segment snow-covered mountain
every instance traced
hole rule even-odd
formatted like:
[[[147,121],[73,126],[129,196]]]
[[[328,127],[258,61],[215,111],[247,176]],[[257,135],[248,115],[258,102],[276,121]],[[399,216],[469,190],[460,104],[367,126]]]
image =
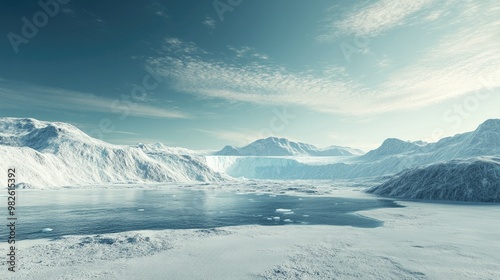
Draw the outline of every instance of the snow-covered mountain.
[[[241,156],[236,158],[221,157],[209,158],[209,165],[234,177],[242,177],[258,179],[345,179],[378,176],[395,174],[406,169],[455,159],[485,156],[500,156],[500,119],[492,119],[486,121],[474,131],[445,138],[435,143],[426,143],[421,141],[413,142],[407,142],[397,139],[387,139],[380,147],[361,156],[349,157],[340,162],[336,163],[319,165],[300,162],[292,158],[250,157]]]
[[[70,124],[55,122],[46,122],[33,119],[0,118],[0,167],[3,171],[11,167],[17,168],[17,181],[40,187],[118,183],[217,181],[223,180],[227,177],[211,170],[207,165],[204,157],[173,151],[163,146],[156,145],[146,146],[125,146],[113,145],[89,136]]]
[[[167,147],[159,143],[130,146],[113,145],[91,137],[70,124],[44,122],[31,119],[0,118],[0,168],[16,167],[19,173],[17,182],[23,182],[38,186],[52,186],[144,182],[171,182],[212,181],[225,180],[228,176],[258,179],[345,179],[378,176],[393,175],[406,169],[453,160],[487,156],[500,156],[500,119],[487,120],[474,131],[445,138],[435,143],[407,142],[396,139],[388,139],[378,148],[364,155],[352,156],[361,152],[340,146],[320,149],[312,145],[294,142],[279,138],[262,139],[241,148],[227,147],[217,155],[205,156],[201,153],[182,148]],[[300,159],[336,159],[334,160],[302,160]]]
[[[178,147],[172,147],[166,146],[163,144],[159,142],[151,144],[137,143],[139,144],[132,146],[138,148],[144,151],[145,153],[150,154],[165,153],[169,154],[188,155],[198,155],[203,154],[198,151],[191,150],[186,148]]]
[[[429,166],[407,170],[400,173],[381,185],[369,189],[368,192],[379,195],[403,198],[418,199],[446,200],[461,201],[488,202],[500,202],[500,157],[481,157],[464,160],[454,160],[449,162],[434,164]]]
[[[500,119],[490,119],[483,123],[474,131],[456,135],[452,137],[444,138],[435,143],[426,143],[421,141],[415,142],[407,142],[397,139],[388,139],[378,148],[367,153],[364,158],[371,160],[377,160],[394,156],[400,157],[402,155],[423,159],[427,162],[442,160],[448,160],[458,158],[475,157],[479,156],[500,155]]]
[[[421,147],[427,145],[427,143],[420,141],[414,142],[404,141],[399,139],[393,138],[389,138],[384,141],[380,147],[374,150],[368,152],[364,157],[368,159],[376,159],[387,156],[393,155],[397,155],[408,154],[417,151]]]
[[[221,150],[215,153],[215,155],[228,156],[345,156],[360,155],[364,153],[359,150],[346,147],[336,146],[332,146],[325,148],[319,148],[313,145],[299,142],[294,142],[284,138],[270,137],[269,138],[261,139],[255,141],[246,146],[240,148],[231,146],[226,146]]]

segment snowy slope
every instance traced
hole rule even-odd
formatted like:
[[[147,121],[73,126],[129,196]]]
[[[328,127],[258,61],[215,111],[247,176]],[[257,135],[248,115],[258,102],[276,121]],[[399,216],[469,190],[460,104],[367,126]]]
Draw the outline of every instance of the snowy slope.
[[[500,120],[487,120],[474,131],[442,139],[436,143],[408,142],[396,139],[387,139],[379,148],[360,156],[341,156],[336,152],[331,152],[337,156],[328,157],[323,156],[324,160],[316,161],[310,159],[322,155],[327,155],[326,151],[334,151],[335,147],[322,150],[308,144],[292,142],[285,139],[275,138],[262,139],[242,148],[234,148],[230,154],[239,153],[253,156],[205,156],[201,153],[182,148],[171,148],[158,143],[149,145],[123,146],[113,145],[90,137],[70,124],[43,122],[31,119],[0,118],[0,167],[4,170],[11,165],[20,170],[19,181],[38,186],[52,186],[139,182],[169,182],[214,181],[223,180],[229,176],[257,179],[347,179],[395,174],[405,169],[457,159],[484,156],[500,156]],[[254,156],[257,154],[280,154],[283,156]]]
[[[374,150],[368,152],[364,157],[368,159],[377,159],[385,156],[394,155],[408,154],[417,151],[421,147],[426,145],[428,143],[420,142],[409,142],[394,138],[389,138],[384,141],[380,147]]]
[[[240,148],[229,146],[224,147],[221,151],[216,152],[215,155],[230,156],[343,156],[360,155],[364,152],[354,149],[348,147],[332,146],[325,148],[319,148],[313,145],[297,142],[290,141],[284,138],[270,137],[269,138],[256,140],[248,145]]]
[[[138,143],[138,144],[134,146],[142,150],[146,153],[150,154],[161,153],[173,154],[184,155],[197,155],[202,154],[201,152],[192,150],[186,148],[178,147],[172,147],[166,146],[163,144],[159,142],[151,144]]]
[[[456,135],[452,137],[444,138],[435,143],[415,142],[407,142],[397,139],[388,139],[378,148],[365,154],[364,159],[375,160],[395,156],[413,156],[418,162],[418,158],[423,158],[424,163],[441,160],[452,160],[450,159],[494,155],[500,155],[500,119],[490,119],[483,123],[474,131]]]
[[[70,124],[45,122],[32,119],[0,118],[0,155],[2,160],[0,164],[1,171],[14,166],[18,174],[18,181],[41,187],[117,183],[216,181],[222,180],[226,177],[210,169],[207,165],[204,157],[184,154],[174,154],[166,148],[156,146],[154,150],[143,147],[123,146],[113,145],[90,137]]]
[[[380,195],[395,197],[415,199],[429,199],[463,201],[486,202],[500,202],[500,157],[481,157],[467,160],[456,160],[408,170],[402,172],[383,184],[369,189],[368,192]]]
[[[231,159],[226,156],[216,156],[209,159],[209,165],[234,177],[242,177],[258,179],[345,179],[378,176],[395,174],[406,169],[455,159],[485,156],[500,156],[500,119],[493,119],[486,121],[473,131],[442,139],[435,143],[426,143],[421,141],[413,142],[407,142],[397,139],[387,139],[380,147],[361,156],[353,156],[346,158],[341,162],[322,164],[324,165],[312,164],[288,157],[246,157],[242,156]]]

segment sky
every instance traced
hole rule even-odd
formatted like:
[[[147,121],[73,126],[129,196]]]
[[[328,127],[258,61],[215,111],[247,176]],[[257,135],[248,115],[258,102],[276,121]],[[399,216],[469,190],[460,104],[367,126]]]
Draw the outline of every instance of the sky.
[[[140,1],[123,0],[117,1],[42,0],[38,1],[1,1],[0,13],[0,117],[24,117],[71,123],[90,135],[114,144],[128,144],[161,142],[167,145],[198,149],[218,150],[227,145],[243,146],[259,138],[274,136],[324,147],[332,145],[349,146],[367,151],[376,148],[387,138],[434,142],[445,137],[472,130],[487,119],[500,117],[500,2],[495,0],[307,1],[290,0]]]

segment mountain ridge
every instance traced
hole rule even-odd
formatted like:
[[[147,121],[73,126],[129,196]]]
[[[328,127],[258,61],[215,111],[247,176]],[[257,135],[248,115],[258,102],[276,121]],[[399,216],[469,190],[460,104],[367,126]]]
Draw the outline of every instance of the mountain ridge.
[[[485,120],[476,130],[444,138],[434,143],[410,142],[392,138],[385,140],[380,147],[360,156],[334,157],[301,162],[292,157],[303,156],[313,157],[326,151],[333,151],[335,155],[335,146],[321,149],[309,144],[274,137],[257,140],[257,144],[248,149],[243,150],[244,154],[257,155],[270,146],[274,156],[205,156],[198,152],[182,148],[167,147],[160,143],[129,146],[115,145],[90,137],[74,126],[65,123],[40,121],[28,118],[0,118],[0,155],[3,160],[0,167],[6,169],[16,165],[24,172],[19,181],[39,186],[54,186],[123,183],[220,181],[230,179],[230,176],[257,179],[344,179],[392,175],[406,169],[458,159],[488,156],[500,156],[500,119]],[[225,148],[230,152],[241,151],[241,148]]]
[[[500,157],[476,157],[478,158],[452,160],[448,162],[438,163],[425,166],[405,170],[397,174],[382,184],[371,188],[366,192],[384,196],[412,199],[445,200],[476,202],[500,202]]]
[[[233,156],[351,156],[364,154],[361,150],[354,149],[349,147],[335,146],[331,146],[324,148],[319,148],[313,145],[305,143],[292,141],[285,138],[271,137],[259,139],[243,147],[236,147],[228,145],[221,150],[214,153],[214,155]]]
[[[261,158],[253,160],[246,157],[239,157],[235,159],[211,159],[211,164],[218,167],[218,170],[226,170],[226,173],[234,177],[243,177],[255,179],[273,179],[277,180],[290,179],[348,179],[392,175],[406,169],[463,158],[469,158],[485,156],[500,156],[500,119],[491,119],[478,126],[476,130],[441,139],[434,143],[425,143],[420,141],[410,142],[392,138],[387,140],[378,148],[369,152],[365,155],[344,159],[340,162],[317,165],[303,163],[291,158],[274,159],[270,158]]]
[[[155,150],[148,150],[140,147],[115,145],[90,137],[74,126],[64,123],[39,121],[34,119],[0,118],[0,154],[2,158],[0,165],[3,169],[14,167],[21,171],[17,182],[43,187],[74,185],[129,183],[175,182],[222,181],[230,178],[212,170],[207,166],[205,157],[200,156],[174,153],[164,147],[155,147]]]
[[[378,148],[368,152],[362,157],[372,160],[378,159],[394,155],[404,154],[410,156],[414,156],[420,154],[435,154],[435,158],[441,160],[448,160],[456,158],[465,157],[484,156],[500,154],[500,119],[488,119],[477,127],[474,131],[466,132],[443,138],[433,143],[426,143],[421,141],[409,142],[394,138],[390,138],[384,141]]]

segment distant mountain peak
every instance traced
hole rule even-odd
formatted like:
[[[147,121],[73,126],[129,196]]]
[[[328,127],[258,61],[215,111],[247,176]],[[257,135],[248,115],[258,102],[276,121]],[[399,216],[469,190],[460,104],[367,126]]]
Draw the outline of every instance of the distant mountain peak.
[[[60,122],[51,122],[41,121],[30,118],[0,118],[0,145],[14,146],[19,147],[29,147],[39,151],[48,148],[55,148],[65,142],[80,142],[85,141],[103,144],[108,144],[106,143],[92,138],[73,125]]]
[[[392,156],[416,154],[427,154],[431,155],[437,159],[448,159],[464,157],[491,155],[498,155],[500,148],[500,119],[489,119],[484,122],[474,131],[458,134],[452,137],[447,137],[442,139],[435,143],[428,143],[421,141],[410,142],[401,140],[396,138],[389,138],[384,141],[380,147],[367,153],[364,157],[372,160]]]
[[[480,125],[479,126],[477,130],[479,131],[492,130],[499,131],[500,129],[500,119],[488,119]]]
[[[360,155],[364,152],[354,149],[348,147],[332,146],[322,149],[310,144],[291,141],[285,138],[273,137],[269,137],[267,138],[259,139],[243,147],[226,146],[221,150],[215,153],[215,155],[240,156],[345,156]]]
[[[396,138],[388,138],[382,143],[380,147],[367,153],[365,156],[367,158],[372,158],[384,156],[404,153],[416,150],[425,142],[418,142],[416,143],[408,141],[404,141]]]
[[[387,139],[383,141],[382,146],[402,145],[404,145],[408,143],[408,141],[404,141],[400,139],[396,138],[387,138]]]
[[[265,141],[282,142],[289,142],[288,139],[284,138],[277,137],[273,136],[271,136],[271,137],[259,139],[255,141]]]
[[[288,144],[294,141],[291,141],[285,138],[273,137],[269,137],[267,138],[259,139],[253,142],[254,143],[261,143],[278,144]],[[299,142],[294,142],[295,143],[301,143]]]

